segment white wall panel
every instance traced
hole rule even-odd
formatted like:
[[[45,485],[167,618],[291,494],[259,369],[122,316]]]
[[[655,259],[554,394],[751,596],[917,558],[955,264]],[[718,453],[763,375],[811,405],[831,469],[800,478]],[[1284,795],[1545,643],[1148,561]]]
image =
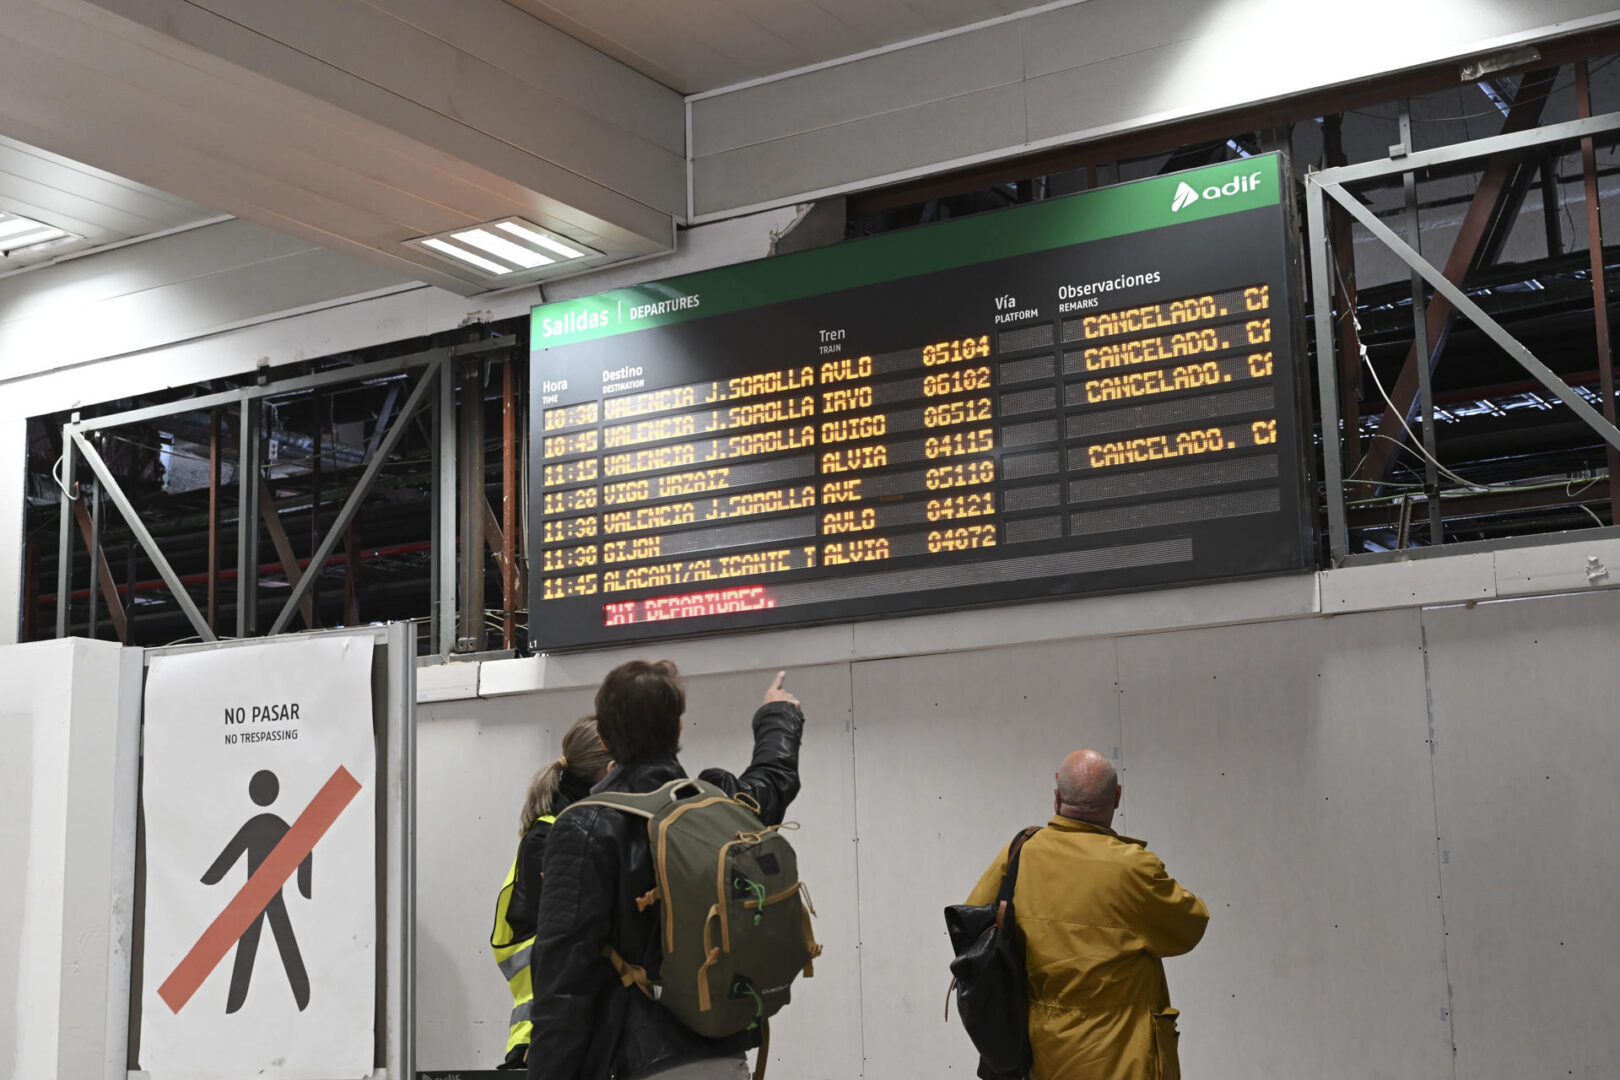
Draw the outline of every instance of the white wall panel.
[[[1444,863],[1441,868],[1455,1025],[1457,1077],[1467,1080],[1512,1076],[1605,1077],[1620,1074],[1620,1034],[1610,1014],[1620,995],[1620,928],[1614,917],[1614,897],[1620,889],[1620,785],[1620,735],[1614,702],[1620,698],[1620,597],[1611,592],[1585,596],[1491,603],[1425,612],[1436,748],[1435,786]]]
[[[853,664],[858,786],[861,939],[866,1077],[972,1076],[977,1059],[959,1023],[943,1021],[951,955],[941,910],[964,899],[992,859],[1021,826],[1044,823],[1051,815],[1054,771],[1066,753],[1087,746],[1109,754],[1120,745],[1114,642],[1104,639]]]
[[[1620,818],[1620,739],[1613,726],[1620,596],[1610,591],[1585,596],[1303,618],[929,654],[920,636],[891,643],[919,654],[791,670],[789,682],[810,710],[795,842],[817,902],[827,956],[781,1020],[771,1074],[791,1078],[972,1075],[973,1053],[958,1025],[941,1021],[949,953],[939,909],[961,899],[1014,829],[1049,816],[1051,771],[1066,752],[1087,745],[1121,756],[1126,795],[1119,830],[1143,838],[1214,912],[1205,942],[1168,966],[1189,1074],[1224,1080],[1269,1076],[1438,1080],[1451,1076],[1454,1015],[1457,1077],[1612,1076],[1620,1049],[1605,1011],[1620,990],[1610,959],[1620,944],[1607,909],[1620,875],[1611,835]],[[480,935],[516,835],[509,820],[530,766],[554,756],[556,732],[587,704],[599,674],[623,652],[546,657],[545,680],[580,681],[577,688],[424,708],[421,915],[431,944],[422,975],[424,1065],[467,1067],[497,1035],[505,999]],[[744,721],[771,673],[736,667],[820,647],[791,633],[758,636],[725,674],[691,677],[684,759],[693,771],[713,762],[737,769],[748,751]],[[660,647],[696,671],[724,641]],[[1436,757],[1431,758],[1428,695],[1433,692]]]
[[[123,1075],[124,1048],[117,1036],[127,1021],[128,922],[134,863],[133,824],[139,682],[127,682],[122,650],[114,644],[73,639],[0,648],[0,834],[9,869],[0,885],[0,1076],[100,1078]]]
[[[800,200],[810,193],[852,191],[934,171],[1278,100],[1404,70],[1458,60],[1527,42],[1620,22],[1620,11],[1599,0],[1565,0],[1531,5],[1504,0],[1434,0],[1417,6],[1397,0],[1370,0],[1351,10],[1273,0],[1086,0],[1035,11],[1021,18],[934,38],[778,80],[743,85],[700,97],[692,102],[693,206],[698,218]],[[986,127],[986,116],[950,105],[998,87],[1012,90],[1020,121]],[[1009,84],[1005,45],[1016,32],[1020,54],[1016,81]],[[905,71],[938,72],[925,78],[897,78]],[[732,169],[706,167],[709,161],[733,163]],[[872,124],[879,115],[895,122],[890,127]],[[841,151],[829,162],[825,151],[834,145]],[[908,137],[894,142],[895,130],[908,130]]]
[[[1204,898],[1213,915],[1204,941],[1189,956],[1167,961],[1172,1000],[1182,1012],[1182,1059],[1188,1075],[1223,1080],[1276,1076],[1406,1080],[1451,1077],[1446,996],[1419,614],[1409,611],[1130,637],[1119,641],[1126,819],[1120,830],[1146,840],[1176,878]]]
[[[0,758],[0,812],[7,860],[14,867],[0,886],[0,996],[0,1070],[8,1076],[55,1076],[58,1062],[57,1032],[60,1021],[62,918],[61,903],[66,871],[68,735],[71,701],[46,689],[69,684],[72,672],[72,642],[15,646],[0,653],[0,732],[8,749]]]
[[[864,995],[859,968],[856,869],[856,781],[851,729],[851,689],[847,665],[793,668],[785,656],[780,663],[789,670],[786,687],[802,701],[807,719],[801,757],[802,790],[786,816],[801,827],[787,836],[798,854],[801,879],[807,883],[817,911],[814,930],[825,949],[812,978],[795,982],[792,1003],[772,1022],[770,1075],[785,1080],[845,1080],[860,1073],[858,1032]],[[692,776],[712,765],[739,772],[748,764],[752,743],[749,721],[776,669],[687,679],[687,710],[681,759]]]

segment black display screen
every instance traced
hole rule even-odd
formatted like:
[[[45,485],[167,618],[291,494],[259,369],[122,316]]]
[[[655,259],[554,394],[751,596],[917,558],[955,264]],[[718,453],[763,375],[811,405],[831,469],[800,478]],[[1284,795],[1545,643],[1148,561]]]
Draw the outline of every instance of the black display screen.
[[[534,310],[529,634],[536,649],[553,650],[705,632],[842,620],[1304,570],[1310,553],[1291,232],[1279,194],[1279,158],[1265,157]]]

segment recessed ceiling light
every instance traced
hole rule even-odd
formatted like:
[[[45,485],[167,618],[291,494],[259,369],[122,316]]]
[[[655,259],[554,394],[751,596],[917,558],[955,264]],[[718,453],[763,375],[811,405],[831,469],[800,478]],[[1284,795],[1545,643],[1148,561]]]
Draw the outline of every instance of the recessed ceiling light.
[[[497,275],[512,273],[512,268],[500,264],[437,238],[430,238],[423,241],[424,246],[431,248],[461,262],[475,266]]]
[[[0,211],[0,256],[7,256],[21,250],[73,237],[73,233],[30,219]]]
[[[473,268],[479,275],[506,280],[534,278],[553,268],[561,269],[569,263],[602,254],[570,238],[564,238],[550,230],[520,218],[509,218],[406,241],[407,246],[418,248],[454,262],[462,272]]]
[[[536,231],[522,224],[514,222],[503,222],[498,227],[505,231],[521,237],[530,242],[569,259],[584,257],[584,253]]]
[[[454,234],[455,239],[505,259],[527,269],[550,264],[556,260],[481,229],[476,229]]]

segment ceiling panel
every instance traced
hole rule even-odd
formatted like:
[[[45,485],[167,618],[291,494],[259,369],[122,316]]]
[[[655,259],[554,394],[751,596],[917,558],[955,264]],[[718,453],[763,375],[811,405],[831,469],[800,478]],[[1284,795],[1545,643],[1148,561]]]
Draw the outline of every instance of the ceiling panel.
[[[691,0],[677,5],[650,0],[506,0],[512,5],[683,94],[710,91],[1047,5],[1050,0]]]
[[[592,267],[669,250],[676,214],[685,210],[684,110],[678,94],[500,0],[459,0],[454,21],[427,0],[187,0],[0,0],[0,134],[64,158],[0,154],[0,206],[104,242],[158,230],[174,214],[193,220],[211,207],[374,262],[399,275],[470,295],[491,288],[489,280],[410,246],[413,239],[499,219],[522,217],[592,250]],[[98,196],[80,175],[46,170],[43,161],[91,162],[107,184],[122,176],[183,196],[175,201],[126,182],[118,197]],[[499,278],[507,288],[586,268],[571,261]],[[743,48],[789,47],[760,27]]]
[[[0,258],[0,273],[83,250],[181,227],[219,216],[205,207],[13,139],[0,137],[0,211],[30,218],[69,232],[77,239]]]

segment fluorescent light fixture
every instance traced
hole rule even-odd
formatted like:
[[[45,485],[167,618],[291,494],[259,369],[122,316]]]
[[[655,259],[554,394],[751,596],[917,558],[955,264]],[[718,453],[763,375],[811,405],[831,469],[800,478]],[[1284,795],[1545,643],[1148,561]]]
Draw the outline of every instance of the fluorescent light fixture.
[[[521,237],[531,243],[569,259],[584,257],[585,253],[541,233],[521,223],[520,222],[501,222],[498,227],[502,230]]]
[[[458,247],[438,238],[431,238],[421,241],[424,245],[460,262],[474,266],[496,275],[504,275],[512,272],[512,268],[502,265],[477,254]]]
[[[406,246],[453,262],[464,277],[469,269],[478,276],[498,280],[504,288],[519,282],[537,279],[554,270],[561,270],[573,263],[585,263],[602,254],[570,238],[564,238],[552,230],[521,218],[511,217],[404,241]]]
[[[553,263],[554,259],[495,235],[482,228],[453,234],[455,239],[516,264],[526,270]]]
[[[0,256],[8,256],[17,251],[72,237],[73,235],[61,229],[30,219],[0,211]]]

